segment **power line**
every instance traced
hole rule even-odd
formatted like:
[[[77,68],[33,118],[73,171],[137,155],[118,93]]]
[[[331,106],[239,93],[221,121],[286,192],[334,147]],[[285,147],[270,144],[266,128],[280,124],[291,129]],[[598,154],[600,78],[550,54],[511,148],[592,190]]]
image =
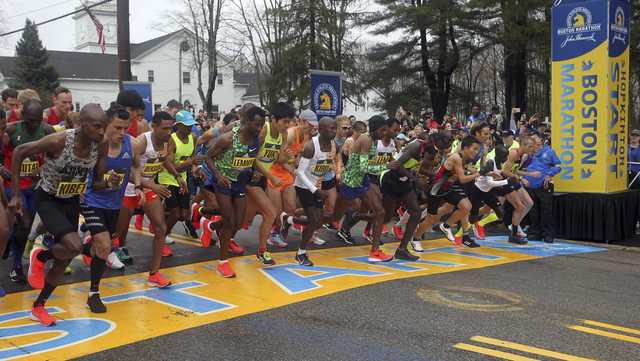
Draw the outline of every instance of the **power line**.
[[[81,8],[76,10],[62,15],[42,22],[35,24],[38,26],[52,22],[81,12],[87,11],[85,10],[113,1],[111,0],[104,0],[86,7]],[[1,34],[0,33],[0,37],[2,37],[17,33],[18,33],[24,30],[24,28],[21,28],[16,30]]]
[[[44,7],[25,12],[13,15],[5,18],[5,20],[7,19],[11,19],[19,17],[26,15],[44,10],[50,8],[67,3],[74,1],[75,0],[64,0],[66,1],[61,1]]]

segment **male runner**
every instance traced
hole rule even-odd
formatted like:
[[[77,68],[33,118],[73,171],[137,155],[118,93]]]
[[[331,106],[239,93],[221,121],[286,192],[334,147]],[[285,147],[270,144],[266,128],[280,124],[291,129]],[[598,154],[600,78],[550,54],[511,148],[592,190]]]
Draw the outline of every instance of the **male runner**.
[[[2,91],[1,96],[5,109],[6,113],[6,117],[7,123],[11,123],[17,121],[21,117],[18,113],[19,104],[18,103],[18,90],[11,88],[7,88]]]
[[[85,224],[91,234],[91,242],[85,242],[83,253],[85,257],[90,257],[91,281],[87,303],[92,313],[104,313],[107,309],[100,299],[99,284],[104,272],[108,258],[113,257],[111,237],[115,232],[119,213],[132,166],[134,162],[134,153],[132,147],[133,138],[126,133],[129,126],[129,115],[125,108],[113,102],[111,106],[106,112],[108,123],[105,134],[105,140],[108,144],[108,156],[105,167],[105,180],[108,188],[104,189],[102,182],[94,182],[95,173],[91,173],[88,182],[88,187],[80,206],[82,214],[85,220]],[[133,184],[140,184],[140,180],[133,180]],[[143,190],[137,189],[137,193],[141,194]]]
[[[53,106],[45,110],[43,117],[44,121],[53,126],[57,125],[63,122],[68,114],[72,111],[73,107],[72,95],[70,90],[66,88],[62,87],[58,87],[54,90],[53,97]]]
[[[19,178],[19,184],[21,191],[21,200],[22,208],[14,228],[10,241],[11,248],[14,258],[14,264],[10,273],[10,277],[13,282],[21,283],[26,282],[22,267],[22,256],[33,221],[35,212],[34,205],[34,188],[43,159],[43,153],[32,157],[25,158],[20,167]],[[7,128],[3,137],[4,151],[4,173],[6,170],[4,185],[7,198],[12,198],[11,174],[8,170],[12,168],[12,157],[15,148],[23,144],[39,140],[45,136],[54,133],[53,128],[42,121],[43,113],[42,106],[38,100],[28,100],[23,106],[23,120],[11,123]]]
[[[314,266],[306,252],[307,245],[313,236],[315,231],[321,227],[323,220],[323,212],[324,202],[329,198],[329,192],[323,185],[326,174],[335,170],[335,163],[338,155],[336,145],[333,140],[336,134],[336,121],[328,116],[320,119],[318,130],[319,134],[306,143],[302,152],[298,167],[296,171],[296,177],[294,183],[297,196],[307,216],[307,223],[302,232],[301,241],[295,259],[300,264],[306,266]]]
[[[228,261],[228,249],[231,239],[242,226],[242,222],[246,211],[246,186],[251,176],[253,167],[260,148],[259,136],[265,121],[266,113],[261,108],[254,106],[242,113],[243,118],[240,125],[236,125],[231,131],[220,136],[218,141],[210,150],[208,155],[213,161],[211,170],[217,182],[215,186],[215,195],[222,214],[222,229],[220,237],[220,261],[217,267],[217,272],[226,278],[235,277],[235,273]]]
[[[22,209],[22,198],[20,186],[20,173],[23,162],[27,157],[34,157],[44,152],[45,157],[41,172],[41,178],[36,188],[35,207],[49,233],[54,234],[55,244],[49,249],[34,248],[31,253],[28,280],[33,288],[42,290],[33,304],[31,316],[45,326],[49,326],[55,323],[55,319],[49,315],[44,306],[57,285],[60,277],[71,260],[82,251],[82,244],[77,231],[80,208],[79,197],[86,189],[86,177],[97,166],[97,179],[103,179],[107,153],[106,144],[99,146],[103,139],[107,120],[104,111],[96,104],[86,104],[81,111],[81,128],[52,134],[33,142],[22,144],[15,149],[12,160],[12,185],[13,197],[10,203],[11,210],[19,214]],[[45,263],[53,259],[53,266],[45,276]]]

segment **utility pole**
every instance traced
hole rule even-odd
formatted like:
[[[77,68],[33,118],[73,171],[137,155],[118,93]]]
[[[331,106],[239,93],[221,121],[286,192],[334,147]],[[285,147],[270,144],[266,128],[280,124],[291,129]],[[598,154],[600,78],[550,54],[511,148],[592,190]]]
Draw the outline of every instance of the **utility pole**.
[[[132,81],[130,55],[130,37],[129,14],[129,0],[117,0],[117,32],[118,54],[118,78],[120,91],[122,88],[123,81]]]

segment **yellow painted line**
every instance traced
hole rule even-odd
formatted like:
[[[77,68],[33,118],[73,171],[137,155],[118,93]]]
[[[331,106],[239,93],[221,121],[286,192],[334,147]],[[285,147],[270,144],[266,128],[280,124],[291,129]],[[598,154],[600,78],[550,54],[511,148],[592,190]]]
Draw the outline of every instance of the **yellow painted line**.
[[[584,320],[583,323],[588,325],[611,329],[631,334],[640,335],[640,330],[635,329],[626,327],[619,326],[611,324],[600,322],[588,320]]]
[[[578,331],[596,335],[614,339],[628,342],[638,344],[640,344],[640,338],[620,334],[582,326],[573,325],[568,328]]]
[[[560,360],[571,361],[596,361],[592,359],[579,357],[563,353],[557,352],[535,347],[525,345],[482,336],[475,336],[470,339],[473,341],[484,343],[500,347],[508,348],[529,353],[552,358]]]
[[[459,343],[453,346],[453,347],[464,350],[478,353],[506,360],[517,361],[540,361],[537,359],[531,358],[505,352],[483,347],[463,343]]]
[[[168,236],[170,237],[177,243],[189,245],[194,246],[201,246],[201,243],[189,237],[183,236],[184,235],[174,234],[173,233]],[[151,233],[147,231],[134,229],[136,228],[134,227],[129,227],[129,232],[132,233],[154,237],[154,234]]]

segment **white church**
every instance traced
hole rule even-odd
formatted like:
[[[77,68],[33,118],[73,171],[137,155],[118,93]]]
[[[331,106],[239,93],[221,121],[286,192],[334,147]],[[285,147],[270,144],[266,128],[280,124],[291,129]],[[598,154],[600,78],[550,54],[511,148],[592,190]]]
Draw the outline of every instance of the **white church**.
[[[76,110],[86,103],[98,103],[105,107],[115,100],[118,91],[116,6],[114,1],[92,8],[92,12],[104,26],[106,51],[103,55],[97,42],[96,28],[85,11],[75,15],[75,51],[48,51],[50,65],[54,66],[59,74],[60,85],[71,90]],[[197,109],[203,108],[197,89],[197,74],[193,64],[191,51],[180,51],[180,43],[191,38],[187,31],[181,30],[140,43],[131,44],[131,69],[134,80],[150,83],[152,88],[152,100],[155,109],[163,107],[172,99],[187,101]],[[218,58],[218,76],[213,98],[214,110],[228,111],[235,106],[249,102],[258,103],[258,92],[255,74],[236,72],[231,59],[219,53]],[[13,73],[15,57],[0,57],[0,90],[5,88]],[[202,79],[208,79],[207,71],[203,70]]]

